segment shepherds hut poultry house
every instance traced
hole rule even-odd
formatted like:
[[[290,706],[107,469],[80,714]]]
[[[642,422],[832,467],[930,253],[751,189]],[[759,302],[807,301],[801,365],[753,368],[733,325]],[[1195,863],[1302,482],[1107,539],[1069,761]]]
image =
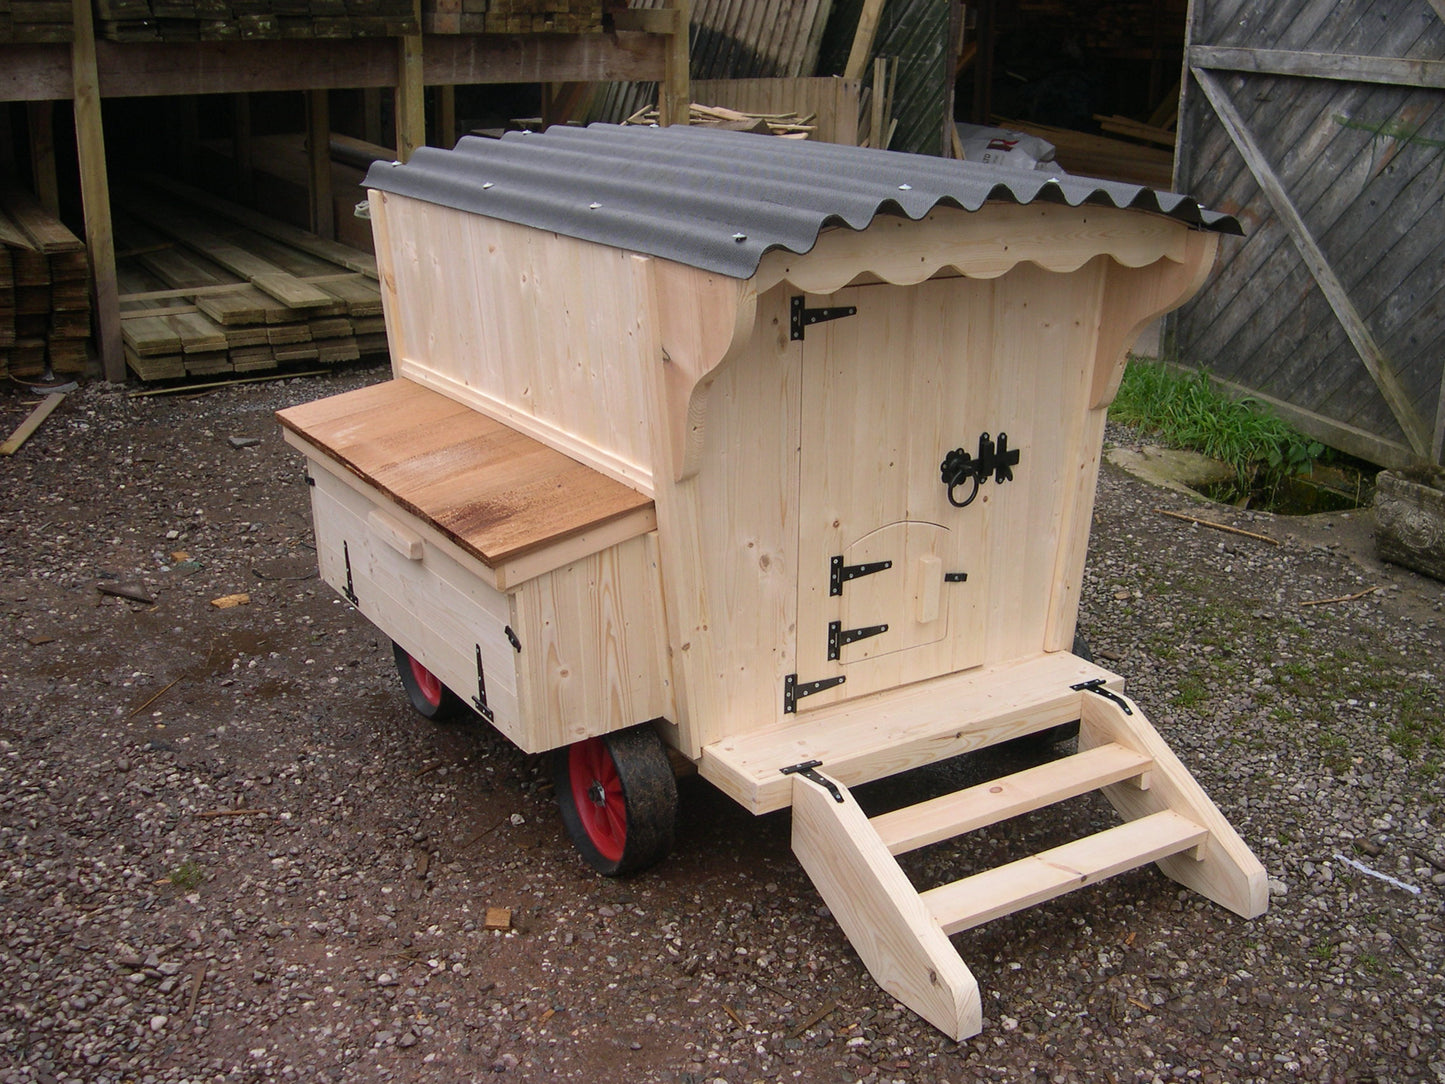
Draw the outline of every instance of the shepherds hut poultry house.
[[[955,1038],[981,1029],[979,987],[948,938],[977,924],[1147,862],[1243,916],[1265,909],[1264,870],[1109,672],[1071,651],[1106,412],[1137,330],[1196,291],[1231,220],[1176,194],[931,158],[717,131],[592,126],[419,150],[408,165],[376,165],[367,181],[395,380],[281,412],[288,439],[307,456],[321,574],[393,640],[403,684],[423,715],[467,705],[528,752],[555,750],[563,817],[585,858],[604,874],[638,870],[667,851],[677,802],[668,746],[744,807],[758,814],[792,806],[794,850],[873,976],[889,992]],[[1100,788],[1123,817],[1119,827],[947,885],[915,888],[893,856]],[[1020,736],[1058,737],[1077,721],[1077,755],[869,820],[847,788]]]

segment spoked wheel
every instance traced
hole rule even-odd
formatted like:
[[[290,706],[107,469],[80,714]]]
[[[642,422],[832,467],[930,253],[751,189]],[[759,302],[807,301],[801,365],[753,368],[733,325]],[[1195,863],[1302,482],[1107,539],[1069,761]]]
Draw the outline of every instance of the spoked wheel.
[[[401,682],[411,705],[421,715],[436,722],[445,722],[459,717],[465,709],[463,701],[443,685],[435,675],[399,645],[393,642],[394,659]]]
[[[645,724],[598,737],[589,738],[555,751],[553,763],[555,787],[565,827],[586,862],[604,876],[619,876],[643,870],[666,857],[673,843],[677,804],[675,777],[661,740],[652,726]]]

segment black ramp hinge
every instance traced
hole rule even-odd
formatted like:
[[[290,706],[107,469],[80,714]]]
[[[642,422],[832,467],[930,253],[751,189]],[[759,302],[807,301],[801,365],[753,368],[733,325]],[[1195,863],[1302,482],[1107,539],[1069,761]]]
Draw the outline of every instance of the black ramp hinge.
[[[845,565],[843,556],[835,556],[830,559],[830,596],[838,596],[842,594],[844,582],[881,572],[891,568],[894,563],[890,560],[852,565]]]
[[[966,582],[968,578],[968,572],[952,572],[944,574],[944,582],[951,583]]]
[[[886,624],[843,630],[841,621],[831,621],[828,626],[828,659],[833,662],[840,659],[842,647],[860,640],[880,635],[888,631],[890,625]]]
[[[303,474],[306,486],[314,487],[317,484],[314,478],[308,471]]]
[[[1097,678],[1091,680],[1071,685],[1071,690],[1092,692],[1105,698],[1117,704],[1126,715],[1132,715],[1133,711],[1129,704],[1121,697],[1106,687],[1105,679]]]
[[[479,714],[489,722],[494,722],[494,714],[488,706],[481,651],[479,643],[475,648],[476,671],[477,681],[477,695],[472,698],[472,704]]]
[[[358,605],[358,598],[354,590],[352,571],[349,558],[349,546],[344,539],[343,544],[343,553],[345,566],[346,584],[343,594],[351,604]]]
[[[506,626],[504,630],[506,637],[511,645],[518,654],[522,651],[522,646],[520,641],[516,634],[510,626]]]
[[[823,761],[813,760],[804,762],[780,769],[781,773],[785,775],[799,775],[818,785],[827,789],[837,803],[843,804],[845,800],[839,788],[835,782],[814,770],[822,765]]]
[[[840,685],[846,681],[846,677],[842,675],[810,682],[798,682],[796,673],[785,676],[784,699],[784,713],[795,713],[798,700]]]
[[[803,296],[794,296],[791,301],[790,339],[795,341],[804,340],[804,329],[811,325],[856,315],[857,311],[856,306],[807,308]]]

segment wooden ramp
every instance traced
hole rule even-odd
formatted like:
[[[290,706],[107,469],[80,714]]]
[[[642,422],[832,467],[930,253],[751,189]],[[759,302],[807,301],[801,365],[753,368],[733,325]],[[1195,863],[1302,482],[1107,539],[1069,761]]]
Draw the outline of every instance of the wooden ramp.
[[[1074,715],[1081,723],[1078,754],[916,805],[869,819],[844,785],[827,775],[827,765],[787,773],[792,789],[794,851],[878,984],[956,1040],[982,1030],[978,983],[948,939],[951,935],[1154,861],[1166,875],[1247,918],[1262,914],[1268,901],[1264,868],[1134,704],[1116,694],[1075,689]],[[907,879],[895,856],[1096,790],[1101,790],[1124,820],[1118,827],[922,892]]]

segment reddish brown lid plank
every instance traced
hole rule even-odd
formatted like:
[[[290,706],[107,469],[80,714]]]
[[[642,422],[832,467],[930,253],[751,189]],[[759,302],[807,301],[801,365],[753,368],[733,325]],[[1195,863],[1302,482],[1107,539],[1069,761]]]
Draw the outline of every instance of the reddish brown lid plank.
[[[454,539],[490,567],[652,505],[648,497],[499,422],[409,380],[398,379],[279,411],[281,424]]]

